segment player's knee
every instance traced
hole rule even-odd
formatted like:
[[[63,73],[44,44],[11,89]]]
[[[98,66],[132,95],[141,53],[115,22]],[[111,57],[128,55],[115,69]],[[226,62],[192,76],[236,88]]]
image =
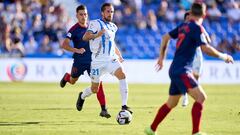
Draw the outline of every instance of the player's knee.
[[[119,78],[119,80],[125,79],[126,77],[124,73],[122,73]]]
[[[119,80],[121,80],[126,78],[125,74],[121,68],[120,68],[116,70],[114,74]]]
[[[207,95],[205,94],[203,94],[202,100],[203,102],[207,99]]]
[[[120,72],[115,76],[120,80],[127,78],[126,77],[126,76],[124,72]]]
[[[71,84],[75,84],[77,80],[70,80],[69,83]]]
[[[75,85],[76,81],[70,81],[69,83],[73,85],[74,83]]]
[[[70,84],[75,84],[77,82],[78,78],[73,78],[71,77],[69,81]]]
[[[91,86],[91,89],[93,93],[97,93],[98,91],[98,86]]]
[[[207,99],[207,95],[204,93],[202,93],[198,98],[198,102],[202,103]]]
[[[193,74],[195,79],[198,80],[199,80],[199,74],[193,73],[195,74]]]

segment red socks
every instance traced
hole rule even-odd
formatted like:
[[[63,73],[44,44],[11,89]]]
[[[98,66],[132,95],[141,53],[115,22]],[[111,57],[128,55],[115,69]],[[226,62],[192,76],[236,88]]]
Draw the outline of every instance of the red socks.
[[[192,134],[194,134],[198,132],[199,132],[201,120],[202,113],[203,107],[204,106],[200,103],[196,102],[193,104],[192,111],[192,126],[193,124]]]
[[[105,106],[106,103],[105,96],[103,89],[102,82],[100,82],[97,94],[97,98],[101,106]]]
[[[66,73],[66,76],[64,78],[65,81],[70,82],[70,77],[72,76],[68,73]]]
[[[168,104],[166,104],[162,105],[162,106],[159,110],[156,116],[155,117],[155,118],[152,124],[151,125],[151,129],[154,131],[156,131],[157,127],[159,124],[167,115],[171,110],[167,105]]]
[[[193,127],[192,134],[194,134],[198,132],[199,132],[201,120],[202,113],[203,107],[204,106],[200,103],[196,102],[193,104],[192,111],[192,123]],[[167,105],[168,104],[164,104],[159,110],[152,124],[151,123],[151,128],[153,131],[157,131],[156,130],[159,124],[167,115],[171,110]]]

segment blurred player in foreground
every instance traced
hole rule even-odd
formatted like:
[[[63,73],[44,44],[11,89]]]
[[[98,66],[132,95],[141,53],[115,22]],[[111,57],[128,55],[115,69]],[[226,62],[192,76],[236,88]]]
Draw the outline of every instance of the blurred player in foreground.
[[[203,108],[203,104],[206,98],[206,95],[202,87],[201,87],[193,76],[192,69],[192,64],[197,47],[201,47],[202,51],[211,56],[219,58],[223,60],[227,63],[233,63],[233,59],[230,55],[224,54],[218,51],[209,45],[206,40],[202,26],[203,19],[206,13],[206,8],[205,4],[201,3],[193,3],[190,10],[191,20],[182,24],[178,26],[178,31],[174,30],[163,36],[163,39],[161,44],[160,55],[156,66],[158,71],[162,69],[164,65],[164,60],[166,56],[167,50],[168,42],[170,38],[174,38],[174,39],[178,38],[178,42],[177,42],[175,55],[172,63],[169,70],[169,74],[171,81],[169,92],[169,97],[166,103],[161,106],[154,120],[150,126],[145,129],[145,133],[148,135],[156,135],[156,131],[158,126],[171,110],[177,105],[179,100],[183,93],[189,92],[188,93],[195,101],[192,108],[192,126],[193,124],[192,133],[194,135],[203,135],[205,134],[200,132],[200,127],[201,119]]]
[[[82,92],[80,94],[78,100],[78,104],[79,108],[82,108],[86,97],[98,92],[98,90],[100,79],[101,76],[107,73],[109,73],[114,76],[118,78],[119,82],[119,88],[122,99],[122,105],[121,109],[123,110],[127,110],[131,112],[129,109],[131,109],[127,106],[128,96],[128,85],[126,80],[126,76],[122,65],[123,59],[121,54],[115,43],[115,34],[117,30],[117,26],[113,23],[112,24],[112,20],[114,12],[114,8],[112,4],[108,3],[104,3],[101,8],[101,11],[102,19],[92,20],[89,25],[88,29],[83,38],[83,40],[89,41],[90,39],[90,48],[92,52],[91,73],[91,77],[92,81],[91,86],[87,88]]]
[[[203,61],[203,57],[202,52],[200,47],[197,47],[196,53],[194,57],[192,69],[193,73],[193,75],[198,82],[199,80],[199,79],[202,73]],[[188,105],[189,101],[188,100],[188,96],[186,92],[183,97],[182,104],[183,107]],[[208,34],[204,28],[203,26],[202,28],[204,31],[204,36],[206,39],[208,44],[212,43],[211,42],[211,40]],[[190,20],[190,11],[187,11],[184,16],[184,21],[187,22]]]
[[[84,71],[87,71],[89,75],[90,73],[91,59],[91,52],[89,46],[89,42],[83,41],[82,38],[85,33],[87,29],[87,23],[88,17],[87,8],[83,5],[81,5],[76,8],[76,16],[78,20],[78,22],[74,25],[71,28],[68,32],[66,37],[61,47],[66,50],[74,53],[73,56],[74,61],[72,66],[71,75],[69,73],[65,73],[60,83],[61,88],[65,87],[66,83],[68,82],[71,84],[75,84],[79,77],[84,74]],[[108,112],[106,106],[105,95],[103,91],[102,81],[100,84],[99,89],[97,94],[97,98],[101,106],[101,109],[100,116],[108,118],[112,117],[111,116]],[[70,43],[71,39],[73,41],[74,47],[71,47]],[[79,111],[81,110],[76,106]]]

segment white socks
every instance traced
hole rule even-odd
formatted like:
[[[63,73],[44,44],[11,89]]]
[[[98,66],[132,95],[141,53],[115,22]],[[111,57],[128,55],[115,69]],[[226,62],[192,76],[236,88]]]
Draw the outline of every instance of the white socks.
[[[121,79],[123,80],[119,80],[119,87],[121,95],[122,101],[122,105],[127,105],[128,95],[128,83],[127,85],[126,79]]]
[[[84,101],[86,97],[88,97],[93,93],[90,87],[86,88],[83,92],[81,96],[81,97]]]
[[[183,98],[182,101],[182,105],[183,107],[187,106],[189,102],[188,98],[188,94],[186,93],[185,93],[182,98]]]

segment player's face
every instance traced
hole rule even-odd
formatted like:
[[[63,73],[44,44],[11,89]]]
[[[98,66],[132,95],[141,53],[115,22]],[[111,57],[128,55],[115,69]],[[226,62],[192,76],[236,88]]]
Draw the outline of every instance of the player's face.
[[[103,19],[106,21],[111,22],[113,18],[114,10],[115,9],[111,6],[107,6],[106,8],[105,6],[105,9],[102,13]]]
[[[79,23],[84,24],[86,24],[88,17],[88,15],[87,10],[79,10],[77,13],[76,17],[77,17]]]

